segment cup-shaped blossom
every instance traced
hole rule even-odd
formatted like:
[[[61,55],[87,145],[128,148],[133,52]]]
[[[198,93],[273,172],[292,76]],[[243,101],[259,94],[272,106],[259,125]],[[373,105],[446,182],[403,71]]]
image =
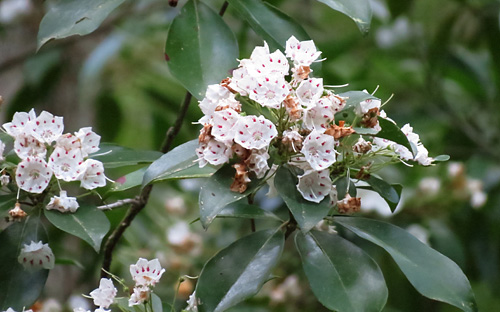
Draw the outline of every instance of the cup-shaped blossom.
[[[57,210],[64,213],[65,212],[69,212],[74,213],[79,207],[79,205],[75,197],[69,197],[67,196],[67,192],[63,190],[60,191],[60,196],[53,196],[50,200],[49,204],[46,207],[47,210]]]
[[[17,154],[19,158],[24,159],[28,157],[36,157],[45,158],[47,150],[44,144],[32,136],[24,133],[20,133],[22,134],[17,135],[14,142],[14,150],[16,154]]]
[[[5,123],[4,122],[3,127],[10,136],[15,137],[25,132],[25,128],[30,122],[34,122],[35,118],[36,120],[36,115],[34,109],[32,109],[29,113],[23,112],[17,112],[14,114],[12,122]]]
[[[44,142],[49,144],[55,141],[62,135],[64,128],[63,121],[62,117],[55,116],[48,112],[42,110],[42,113],[33,121],[35,122],[30,122],[26,128],[26,132],[34,137],[41,142]]]
[[[261,76],[283,76],[287,75],[289,70],[289,66],[288,61],[285,56],[281,51],[277,50],[275,52],[267,54],[262,53],[257,56],[251,58],[251,62],[244,63],[246,68],[250,74],[256,77]]]
[[[82,164],[83,168],[76,180],[81,180],[81,187],[89,190],[104,186],[106,185],[106,178],[104,174],[104,167],[102,162],[92,159],[88,159]]]
[[[311,170],[306,172],[302,175],[298,177],[299,181],[297,185],[297,189],[306,200],[318,203],[322,201],[326,196],[329,196],[332,190],[332,183],[329,176],[329,170],[315,171]]]
[[[301,150],[303,154],[305,159],[313,169],[319,171],[327,168],[331,165],[336,161],[335,141],[333,137],[329,135],[321,133],[321,132],[314,130],[307,136],[303,143],[303,146]]]
[[[98,151],[101,137],[97,134],[93,132],[91,127],[85,127],[80,129],[79,130],[79,131],[75,133],[75,136],[80,140],[82,155],[84,157],[88,156],[90,154]]]
[[[233,128],[240,116],[237,112],[232,109],[228,108],[220,111],[214,112],[213,117],[213,125],[212,129],[211,134],[217,141],[229,143],[233,140],[234,132]]]
[[[82,152],[78,149],[65,150],[64,148],[56,147],[51,155],[50,155],[48,164],[53,171],[56,178],[61,179],[65,181],[76,181],[81,173],[85,168],[82,166],[83,162]]]
[[[285,52],[287,57],[291,58],[295,66],[308,66],[312,64],[320,55],[322,51],[317,51],[315,44],[312,40],[304,41],[299,42],[293,35],[287,40],[286,44],[286,48]]]
[[[305,107],[305,109],[310,109],[315,107],[316,103],[321,97],[324,91],[323,84],[323,78],[311,78],[301,82],[299,86],[296,91],[297,98],[299,99],[301,105]]]
[[[381,101],[378,99],[367,99],[361,102],[360,102],[359,106],[356,106],[355,111],[357,115],[361,115],[365,114],[371,109],[376,108],[380,109],[381,105]],[[362,91],[368,94],[369,94],[367,90]]]
[[[56,144],[56,148],[61,148],[67,150],[67,151],[72,150],[76,150],[81,149],[82,145],[80,139],[74,135],[70,133],[67,133],[62,135],[57,139]]]
[[[16,171],[16,182],[19,188],[28,192],[35,193],[42,193],[48,185],[53,174],[52,170],[47,164],[44,159],[37,157],[27,157],[18,164]]]
[[[250,116],[241,117],[235,127],[235,134],[234,141],[247,149],[259,149],[266,148],[277,135],[277,131],[274,124],[263,116],[258,116],[248,115]]]
[[[321,98],[309,109],[304,111],[304,115],[303,119],[305,127],[310,130],[317,130],[323,132],[327,129],[328,123],[334,119],[334,113],[333,109],[331,105],[331,101],[326,98]]]
[[[136,264],[130,266],[130,271],[131,275],[137,286],[154,286],[158,282],[165,270],[166,269],[162,268],[158,259],[154,259],[149,261],[143,258],[139,258]]]
[[[53,253],[51,249],[48,244],[43,244],[43,241],[36,242],[32,241],[29,245],[25,244],[20,253],[18,257],[18,262],[22,264],[25,269],[34,270],[43,268],[44,269],[53,269],[55,262],[55,258]]]
[[[270,75],[258,80],[258,83],[254,86],[253,90],[249,93],[249,97],[263,106],[279,109],[282,102],[283,102],[290,92],[290,88],[283,76],[275,75]]]
[[[211,139],[203,150],[202,156],[204,160],[213,165],[219,165],[228,162],[230,157],[232,153],[231,149],[224,143],[218,141],[214,139]],[[201,162],[200,165],[201,167]]]
[[[144,303],[145,301],[149,299],[149,297],[151,290],[149,287],[145,286],[138,286],[134,287],[133,292],[130,297],[128,302],[130,307]]]
[[[108,308],[112,304],[117,293],[117,289],[115,288],[111,279],[105,278],[101,278],[100,281],[99,287],[91,292],[90,293],[95,305],[101,308]]]

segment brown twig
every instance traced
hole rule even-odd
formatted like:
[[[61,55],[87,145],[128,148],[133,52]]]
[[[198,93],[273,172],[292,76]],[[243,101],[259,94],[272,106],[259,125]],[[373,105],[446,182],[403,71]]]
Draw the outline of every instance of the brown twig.
[[[139,199],[138,197],[134,198],[129,198],[121,200],[119,200],[113,203],[105,205],[98,206],[97,209],[104,210],[109,210],[123,206],[129,204],[134,204],[138,203]]]

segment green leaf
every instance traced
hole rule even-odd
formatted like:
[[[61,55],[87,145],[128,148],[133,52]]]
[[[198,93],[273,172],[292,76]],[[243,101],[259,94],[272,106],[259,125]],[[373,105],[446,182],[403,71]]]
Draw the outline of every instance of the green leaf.
[[[310,40],[309,36],[300,24],[299,24],[290,17],[270,4],[259,0],[228,0],[230,6],[236,8],[242,17],[247,21],[251,28],[269,44],[271,50],[280,49],[284,51],[286,42],[293,34],[299,41]]]
[[[355,1],[351,0],[317,0],[327,5],[333,9],[338,11],[348,16],[355,22],[362,33],[365,34],[369,32],[372,15],[372,10],[370,5],[369,0],[357,0]]]
[[[335,234],[330,234],[313,230],[309,234],[298,233],[295,238],[296,247],[300,254],[305,272],[314,293],[320,302],[329,309],[341,312],[350,312],[381,311],[387,300],[388,292],[382,272],[376,263],[361,249],[350,242]]]
[[[107,16],[115,9],[125,1],[123,0],[60,0],[52,6],[48,13],[43,18],[41,22],[38,34],[38,45],[37,49],[40,49],[44,44],[53,39],[59,39],[74,35],[85,35],[90,33],[97,29]]]
[[[203,226],[206,229],[222,209],[228,205],[248,196],[256,190],[258,186],[258,181],[253,181],[249,186],[247,190],[243,193],[234,192],[229,189],[231,185],[236,171],[229,165],[225,165],[209,178],[205,184],[201,187],[199,197],[200,215],[200,219]]]
[[[339,200],[343,199],[348,192],[351,197],[356,197],[357,193],[357,190],[355,185],[353,181],[348,176],[344,176],[336,181],[335,184],[337,192],[337,196]]]
[[[152,151],[136,150],[128,148],[113,144],[106,143],[102,143],[98,152],[89,156],[94,159],[101,161],[104,165],[105,168],[113,168],[154,162],[157,159],[163,155],[163,153],[156,151]]]
[[[383,129],[375,136],[380,138],[389,140],[401,145],[405,146],[407,148],[411,151],[413,151],[413,155],[417,155],[415,150],[408,140],[406,136],[400,129],[397,125],[390,121],[384,118],[378,117],[379,126]]]
[[[340,93],[339,96],[346,98],[346,104],[343,110],[345,110],[349,108],[359,106],[360,102],[370,99],[379,99],[369,93],[361,91],[347,91],[349,92]]]
[[[195,161],[198,159],[195,150],[199,145],[197,139],[195,139],[178,146],[169,152],[165,154],[151,164],[144,175],[144,178],[142,182],[143,187],[152,182],[173,179],[193,178],[208,177],[216,171],[215,167],[208,165],[202,168],[199,168],[199,164]]]
[[[394,185],[391,185],[383,180],[371,175],[369,179],[365,181],[372,187],[373,191],[377,192],[380,196],[384,198],[389,205],[392,212],[394,212],[400,200],[401,190],[402,192],[402,186],[398,184]]]
[[[216,312],[223,311],[256,294],[262,286],[268,279],[273,268],[277,263],[283,250],[284,244],[284,235],[280,228],[276,230],[268,230],[256,232],[240,239],[219,252],[206,263],[201,273],[196,288],[196,295],[201,303],[198,307],[198,311],[203,312]]]
[[[25,270],[22,265],[18,262],[17,258],[24,244],[30,244],[30,241],[48,243],[46,232],[37,216],[30,216],[22,222],[12,224],[0,233],[0,240],[1,244],[0,253],[0,310],[4,311],[11,307],[16,311],[22,311],[24,307],[29,308],[37,299],[40,295],[43,289],[50,270],[43,269],[32,271]]]
[[[158,295],[154,294],[156,293],[151,293],[151,297],[153,312],[161,312],[163,311],[163,307],[162,302]]]
[[[199,100],[203,99],[208,85],[218,83],[223,79],[229,76],[230,70],[237,67],[238,47],[234,34],[218,14],[205,4],[196,0],[190,0],[185,4],[180,13],[173,21],[168,32],[165,50],[170,71],[193,96]]]
[[[260,219],[272,219],[283,222],[283,220],[273,213],[262,209],[256,205],[252,205],[241,202],[239,202],[228,206],[221,210],[217,215],[217,217],[239,218]]]
[[[448,258],[421,242],[406,231],[391,224],[370,219],[350,217],[336,217],[333,221],[352,231],[359,236],[383,248],[390,254],[416,290],[426,297],[451,304],[464,311],[471,312],[478,311],[471,287],[467,278],[458,266]]]
[[[435,157],[434,156],[434,161],[439,162],[444,162],[449,160],[450,158],[450,156],[448,155],[439,155]]]
[[[108,232],[110,228],[110,224],[105,214],[94,206],[88,205],[79,207],[75,213],[63,213],[53,210],[44,210],[45,215],[50,222],[59,229],[82,239],[92,246],[96,252],[99,252],[102,240]]]
[[[0,218],[2,218],[8,216],[8,211],[14,208],[14,206],[17,200],[15,195],[17,194],[13,193],[12,194],[0,195]]]
[[[316,203],[305,200],[296,188],[297,182],[297,176],[292,173],[287,167],[281,166],[277,171],[275,179],[275,187],[293,215],[298,225],[303,232],[307,232],[312,228],[327,215],[331,207],[329,196],[319,203]]]
[[[148,167],[144,167],[123,176],[115,180],[110,189],[109,192],[118,192],[130,189],[141,185],[143,180],[143,177]]]

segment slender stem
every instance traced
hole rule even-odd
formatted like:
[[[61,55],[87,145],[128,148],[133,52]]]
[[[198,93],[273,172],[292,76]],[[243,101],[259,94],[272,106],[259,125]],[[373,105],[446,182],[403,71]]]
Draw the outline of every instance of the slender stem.
[[[290,220],[289,221],[286,227],[285,238],[285,240],[296,230],[297,226],[297,222],[294,217],[292,213],[289,211]]]
[[[225,1],[222,6],[219,12],[219,15],[222,17],[224,14],[229,4],[228,1]]]
[[[116,208],[129,204],[133,204],[138,202],[139,198],[135,197],[137,198],[130,198],[116,201],[116,202],[110,204],[98,206],[97,208],[101,210],[109,210],[115,208]]]
[[[256,228],[255,219],[251,218],[250,221],[251,229],[252,233],[256,232]],[[251,193],[247,198],[248,204],[251,205],[254,203],[254,199],[255,193]]]

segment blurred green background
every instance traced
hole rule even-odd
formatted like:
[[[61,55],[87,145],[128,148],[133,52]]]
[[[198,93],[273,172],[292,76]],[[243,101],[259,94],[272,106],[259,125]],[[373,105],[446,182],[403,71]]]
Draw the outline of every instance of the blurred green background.
[[[404,199],[394,216],[374,194],[363,194],[363,214],[384,219],[403,227],[459,264],[471,282],[481,311],[500,311],[500,0],[372,0],[373,18],[370,32],[364,37],[351,19],[317,1],[309,0],[268,1],[292,17],[305,28],[325,58],[321,70],[313,73],[324,78],[325,84],[338,85],[349,83],[349,89],[374,91],[378,86],[377,96],[384,100],[394,96],[384,109],[400,125],[410,122],[432,155],[449,154],[452,160],[432,167],[407,168],[403,165],[381,173],[384,177],[405,186]],[[90,124],[103,140],[138,149],[158,150],[180,107],[185,91],[169,73],[163,52],[168,26],[185,1],[179,1],[177,8],[171,8],[166,0],[127,1],[105,21],[97,31],[85,37],[73,37],[51,42],[35,54],[38,25],[51,1],[1,0],[0,5],[0,94],[4,100],[0,112],[1,123],[9,121],[15,111],[45,110],[64,117],[68,132]],[[158,257],[168,271],[157,292],[165,302],[172,302],[176,280],[183,274],[198,276],[204,262],[219,249],[251,231],[247,221],[220,219],[205,233],[198,222],[188,226],[177,222],[189,222],[197,218],[197,193],[200,181],[185,181],[156,186],[150,204],[127,231],[114,258],[113,272],[128,279],[128,265],[137,261],[137,257]],[[39,309],[69,307],[76,296],[96,288],[101,259],[88,245],[53,229],[49,235],[57,257],[79,261],[83,266],[59,265],[51,272]],[[278,277],[266,285],[259,295],[230,311],[327,311],[316,300],[309,289],[296,252],[291,248],[286,249],[289,254],[275,273]],[[424,298],[413,289],[391,259],[378,248],[358,240],[381,266],[389,288],[389,301],[384,311],[459,311],[453,307]],[[223,18],[237,35],[241,58],[249,57],[252,49],[263,42],[230,7]],[[193,100],[175,145],[197,137],[199,126],[191,124],[202,116]],[[181,308],[191,291],[189,283],[184,282],[175,306]],[[125,212],[125,207],[107,213],[116,226]],[[114,180],[136,168],[106,172]],[[279,201],[261,198],[261,204],[267,207],[279,206]],[[205,0],[217,11],[224,1]],[[135,196],[137,189],[119,197]]]

